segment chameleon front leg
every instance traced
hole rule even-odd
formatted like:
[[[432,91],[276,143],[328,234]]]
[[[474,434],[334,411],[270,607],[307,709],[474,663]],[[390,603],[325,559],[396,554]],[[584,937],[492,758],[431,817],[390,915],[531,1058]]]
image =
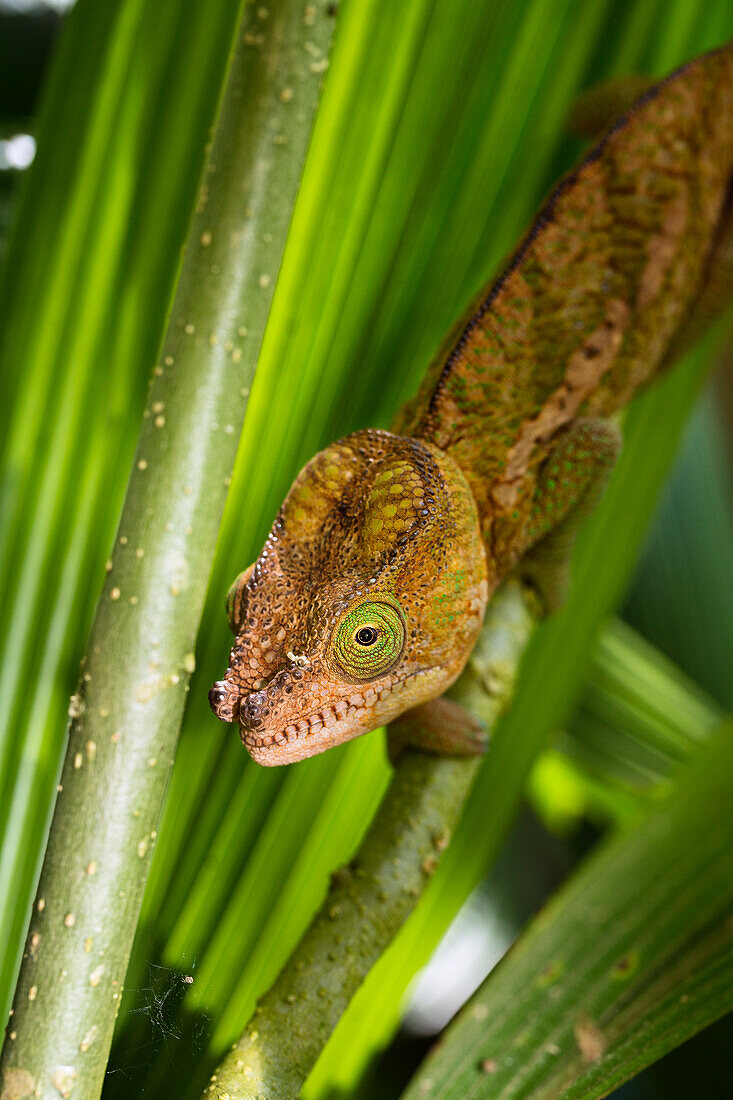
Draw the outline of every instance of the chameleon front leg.
[[[517,571],[537,588],[548,610],[554,610],[562,604],[568,586],[569,562],[579,528],[600,497],[616,460],[622,444],[621,432],[611,420],[587,418],[578,420],[561,435],[539,470],[531,507],[526,523],[522,528]]]
[[[444,696],[421,704],[405,712],[388,726],[387,744],[390,761],[394,764],[408,747],[430,754],[458,756],[480,755],[486,750],[488,739],[485,731],[457,702]]]

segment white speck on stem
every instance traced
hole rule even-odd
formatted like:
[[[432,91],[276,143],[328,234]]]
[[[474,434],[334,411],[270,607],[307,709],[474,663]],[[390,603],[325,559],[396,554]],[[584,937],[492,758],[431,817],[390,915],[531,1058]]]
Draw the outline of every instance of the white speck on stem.
[[[54,1072],[51,1079],[54,1086],[58,1093],[66,1100],[70,1097],[76,1080],[78,1075],[76,1069],[70,1066],[60,1066]]]
[[[99,986],[103,975],[105,971],[104,965],[100,964],[89,974],[89,982],[90,986],[95,987]]]
[[[86,1052],[90,1047],[98,1035],[98,1029],[97,1025],[93,1025],[85,1035],[82,1040],[79,1048],[82,1053]]]

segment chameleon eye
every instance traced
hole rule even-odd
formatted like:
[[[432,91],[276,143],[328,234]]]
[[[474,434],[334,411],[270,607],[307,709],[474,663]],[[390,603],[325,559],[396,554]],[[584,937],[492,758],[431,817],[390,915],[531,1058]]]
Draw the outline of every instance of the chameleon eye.
[[[395,665],[404,650],[405,630],[402,614],[399,607],[390,603],[369,601],[361,604],[347,613],[338,625],[333,636],[333,653],[335,661],[339,668],[350,680],[365,681],[377,678]]]

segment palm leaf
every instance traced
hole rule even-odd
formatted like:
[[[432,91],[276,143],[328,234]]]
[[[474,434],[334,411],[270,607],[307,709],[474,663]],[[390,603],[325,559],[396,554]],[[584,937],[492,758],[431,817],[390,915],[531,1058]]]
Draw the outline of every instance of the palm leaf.
[[[521,1097],[536,1100],[596,1100],[733,1007],[733,930],[729,919],[733,897],[733,817],[729,811],[733,789],[733,739],[728,726],[698,756],[664,801],[595,853],[541,913],[449,1029],[439,1049],[427,1059],[404,1099],[427,1095],[451,1098]]]

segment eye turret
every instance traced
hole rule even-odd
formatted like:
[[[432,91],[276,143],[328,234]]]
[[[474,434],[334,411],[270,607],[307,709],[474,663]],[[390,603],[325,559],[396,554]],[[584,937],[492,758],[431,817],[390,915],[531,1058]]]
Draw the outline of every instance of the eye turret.
[[[337,623],[332,638],[333,659],[339,672],[349,681],[364,682],[381,677],[396,664],[403,653],[406,635],[404,615],[398,603],[386,597],[378,600],[367,600],[354,607]]]

